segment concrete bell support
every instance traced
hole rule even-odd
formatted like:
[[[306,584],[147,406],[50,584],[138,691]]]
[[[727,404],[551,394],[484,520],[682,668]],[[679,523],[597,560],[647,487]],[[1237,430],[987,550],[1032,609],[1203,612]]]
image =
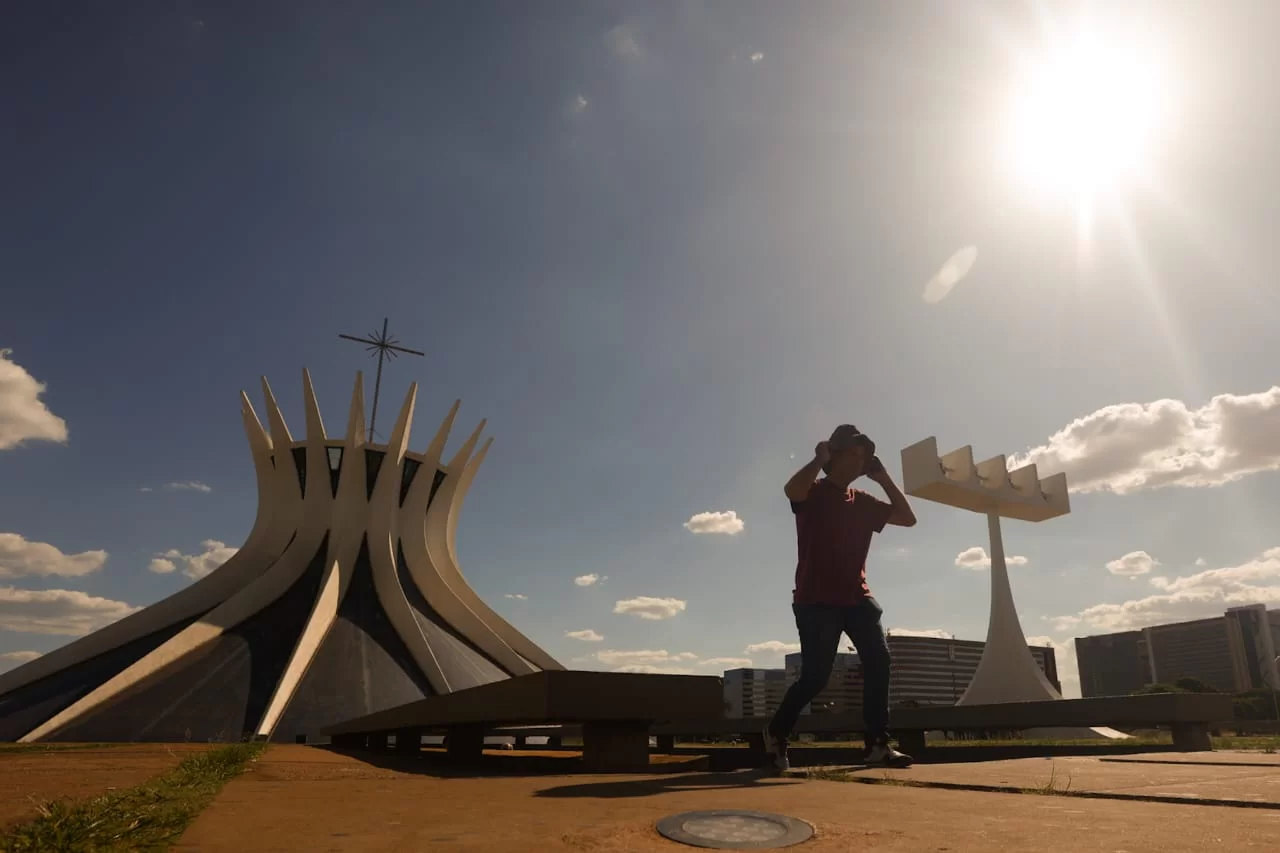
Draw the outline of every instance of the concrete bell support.
[[[986,515],[990,546],[990,609],[986,644],[976,673],[957,704],[968,705],[1063,699],[1032,657],[1016,610],[1008,574],[1000,519],[1004,517],[1039,523],[1071,512],[1065,473],[1041,479],[1034,463],[1009,472],[1004,454],[975,463],[970,445],[939,456],[936,437],[930,437],[904,449],[901,454],[905,494]],[[1052,732],[1059,737],[1115,737],[1124,735],[1111,729],[1082,729]]]

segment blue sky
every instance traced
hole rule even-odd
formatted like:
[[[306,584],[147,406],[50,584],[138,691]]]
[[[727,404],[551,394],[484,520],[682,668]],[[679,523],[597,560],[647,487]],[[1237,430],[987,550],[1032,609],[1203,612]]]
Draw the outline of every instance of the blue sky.
[[[302,428],[300,369],[310,368],[329,424],[342,424],[355,369],[372,369],[363,350],[335,336],[368,333],[388,315],[394,335],[427,356],[391,362],[382,387],[390,408],[419,381],[417,450],[456,397],[464,400],[454,445],[483,417],[496,441],[467,502],[458,537],[463,570],[483,597],[563,662],[585,667],[643,666],[714,672],[731,657],[780,666],[779,644],[796,642],[788,603],[794,566],[793,522],[780,487],[836,423],[849,420],[875,436],[895,477],[898,449],[935,434],[944,450],[972,443],[977,457],[1029,451],[1045,475],[1064,469],[1077,488],[1070,517],[1004,527],[1025,632],[1062,644],[1077,635],[1216,613],[1233,603],[1280,603],[1280,541],[1271,522],[1280,492],[1280,439],[1275,228],[1280,105],[1264,86],[1278,11],[1264,3],[1099,5],[1092,20],[1120,44],[1134,28],[1163,71],[1169,108],[1132,179],[1101,188],[1084,229],[1077,194],[1043,192],[1014,177],[1008,153],[1010,91],[1077,7],[1026,3],[679,3],[253,3],[15,4],[0,35],[4,203],[0,219],[0,430],[0,657],[1,668],[180,588],[188,576],[148,570],[154,557],[175,550],[193,572],[208,568],[206,540],[237,547],[253,521],[255,490],[236,397],[267,375],[292,426]],[[988,576],[956,557],[986,539],[981,517],[916,502],[920,525],[880,536],[868,572],[891,627],[985,636]],[[977,261],[944,300],[925,302],[924,287],[954,253],[972,245]],[[616,603],[644,596],[685,602],[669,619],[613,613]],[[693,533],[684,523],[704,512],[735,512],[738,533]],[[598,643],[565,636],[591,628]]]

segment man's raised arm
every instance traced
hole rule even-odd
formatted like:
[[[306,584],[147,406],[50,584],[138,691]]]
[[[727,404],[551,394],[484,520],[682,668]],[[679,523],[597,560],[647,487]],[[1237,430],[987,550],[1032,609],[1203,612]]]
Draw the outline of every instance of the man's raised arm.
[[[905,496],[877,458],[876,463],[877,470],[868,475],[883,488],[892,507],[892,512],[888,519],[888,523],[898,526],[910,527],[916,524],[917,520]]]
[[[829,442],[823,441],[816,446],[814,458],[791,477],[783,489],[789,501],[797,502],[805,500],[814,482],[824,466],[830,459]]]

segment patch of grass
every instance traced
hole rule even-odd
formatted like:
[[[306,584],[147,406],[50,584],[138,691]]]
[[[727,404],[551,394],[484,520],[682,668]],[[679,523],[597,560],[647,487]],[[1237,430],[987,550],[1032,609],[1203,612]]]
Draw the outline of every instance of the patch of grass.
[[[223,785],[241,772],[246,764],[261,753],[266,745],[255,743],[238,743],[219,747],[186,758],[171,772],[138,786],[80,802],[52,801],[38,806],[38,817],[0,835],[0,853],[34,853],[38,851],[56,851],[68,853],[88,853],[92,851],[162,851],[175,841],[200,811],[208,805]]]
[[[0,747],[0,756],[16,754],[23,754],[35,752],[49,752],[73,750],[110,748],[122,744],[100,743],[2,743]]]

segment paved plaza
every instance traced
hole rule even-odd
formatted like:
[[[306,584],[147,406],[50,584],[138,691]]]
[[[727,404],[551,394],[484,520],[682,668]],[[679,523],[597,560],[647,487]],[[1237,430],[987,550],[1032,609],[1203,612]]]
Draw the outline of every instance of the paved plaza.
[[[754,771],[719,773],[688,770],[689,764],[656,765],[651,774],[589,775],[572,774],[573,757],[490,753],[472,770],[448,766],[438,755],[357,757],[317,748],[274,746],[244,775],[229,784],[188,830],[175,849],[186,851],[587,851],[594,853],[694,850],[659,836],[654,827],[663,816],[695,810],[740,809],[778,813],[810,822],[817,830],[813,838],[792,849],[808,851],[975,851],[1106,851],[1118,853],[1272,849],[1280,832],[1280,756],[1259,753],[1159,754],[1113,758],[1064,758],[921,766],[908,771],[866,771],[878,784],[766,776]],[[1001,791],[921,787],[901,781],[944,786],[977,786]],[[1082,796],[1045,795],[1052,779],[1054,791],[1069,788]],[[1235,805],[1203,805],[1198,798]]]

